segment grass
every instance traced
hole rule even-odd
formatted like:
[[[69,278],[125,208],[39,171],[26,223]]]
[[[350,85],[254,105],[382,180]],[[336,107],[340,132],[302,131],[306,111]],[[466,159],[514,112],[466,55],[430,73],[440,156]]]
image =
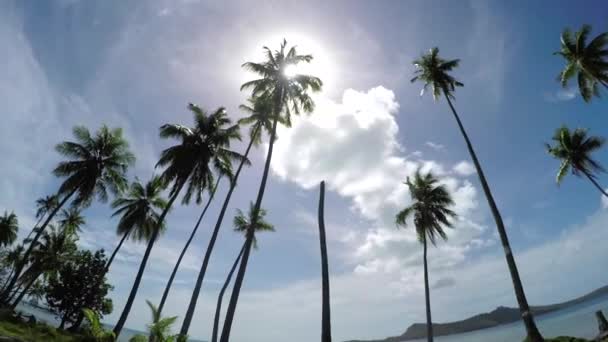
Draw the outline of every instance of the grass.
[[[17,338],[27,342],[42,341],[67,342],[74,342],[86,340],[86,337],[69,333],[55,329],[55,328],[42,323],[33,324],[16,322],[0,321],[0,336]]]

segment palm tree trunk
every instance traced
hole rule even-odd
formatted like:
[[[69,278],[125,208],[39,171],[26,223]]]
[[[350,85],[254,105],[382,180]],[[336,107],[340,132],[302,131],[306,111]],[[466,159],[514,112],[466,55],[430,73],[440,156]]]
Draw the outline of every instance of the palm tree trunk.
[[[180,335],[185,336],[187,335],[191,322],[205,275],[214,245],[232,194],[237,184],[238,178],[253,145],[254,139],[252,138],[249,143],[245,152],[243,160],[240,163],[234,176],[234,178],[231,182],[230,187],[225,199],[206,250],[203,262],[201,266],[190,302],[180,330]],[[258,125],[251,137],[255,137],[260,129]]]
[[[14,310],[19,303],[27,293],[31,287],[35,283],[36,279],[40,276],[40,273],[32,279],[23,290],[17,298],[11,305],[11,309],[13,309]]]
[[[244,242],[243,245],[228,274],[228,275],[219,293],[215,311],[211,342],[217,342],[218,336],[219,320],[221,312],[221,308],[224,294],[230,282],[234,272],[242,256],[245,246]]]
[[[608,197],[608,193],[600,186],[592,175],[585,171],[582,172],[586,175],[586,176],[596,187],[604,196]]]
[[[430,295],[428,275],[427,252],[427,245],[426,234],[423,238],[423,252],[424,273],[425,297],[426,309],[427,331],[427,342],[433,342],[433,329],[431,313]]]
[[[119,243],[114,250],[110,258],[106,264],[104,270],[104,274],[108,272],[112,263],[114,259],[124,242],[127,238],[129,234],[129,232],[126,232],[121,239]]]
[[[213,199],[222,177],[220,176],[217,181],[204,208],[199,217],[197,222],[180,254],[167,283],[161,299],[160,303],[158,307],[158,315],[160,316],[164,307],[167,298],[174,279],[183,258],[199,227],[201,222]]]
[[[321,258],[322,274],[322,321],[321,342],[331,342],[331,330],[330,307],[330,292],[329,279],[328,262],[326,238],[325,230],[324,217],[325,182],[323,180],[320,185],[320,193],[318,213]]]
[[[230,334],[233,321],[240,292],[244,278],[253,241],[254,235],[254,226],[251,225],[246,234],[245,247],[235,281],[227,310],[220,340],[220,342],[229,342]],[[275,107],[273,110],[274,117],[267,155],[263,174],[255,204],[254,206],[252,222],[255,222],[257,219],[264,193],[268,177],[273,150],[280,111],[283,98],[282,90],[275,103]]]
[[[16,269],[12,279],[0,297],[0,302],[8,303],[6,300],[26,264],[33,249],[40,236],[41,236],[44,230],[56,214],[78,189],[80,185],[77,185],[71,192],[64,197],[64,198],[58,205],[49,215],[42,225],[38,230],[35,235],[28,248],[21,259],[21,261],[17,263]]]
[[[449,105],[455,119],[466,143],[468,151],[474,164],[487,201],[489,205],[496,224],[501,241],[512,280],[516,297],[519,307],[522,319],[526,328],[527,334],[530,342],[543,342],[544,340],[537,327],[534,320],[526,298],[517,267],[509,242],[502,218],[493,197],[480,164],[471,143],[460,119],[449,98],[444,88],[444,95]]]
[[[137,293],[146,265],[152,249],[160,231],[160,228],[165,218],[184,185],[186,181],[182,181],[169,201],[166,207],[161,214],[159,218],[152,236],[148,244],[142,260],[132,288],[124,308],[118,321],[113,331],[117,339],[118,338],[123,327],[126,322]]]

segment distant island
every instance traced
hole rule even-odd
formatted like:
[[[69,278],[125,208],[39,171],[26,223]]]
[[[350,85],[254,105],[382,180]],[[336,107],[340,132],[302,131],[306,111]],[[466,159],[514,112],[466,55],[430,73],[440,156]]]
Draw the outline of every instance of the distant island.
[[[494,327],[500,325],[514,322],[520,320],[520,313],[518,308],[501,307],[501,306],[488,313],[482,313],[460,321],[445,323],[433,323],[434,336],[442,336],[468,332],[483,329]],[[578,298],[561,303],[543,306],[535,306],[531,308],[534,315],[540,315],[563,309],[608,295],[608,286],[604,286]],[[398,342],[424,338],[426,337],[426,323],[416,323],[408,327],[406,331],[401,335],[374,340],[351,340],[345,342]]]

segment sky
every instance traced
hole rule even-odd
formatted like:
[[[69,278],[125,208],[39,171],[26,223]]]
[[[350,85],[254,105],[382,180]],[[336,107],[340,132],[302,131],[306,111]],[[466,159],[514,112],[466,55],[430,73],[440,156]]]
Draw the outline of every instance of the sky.
[[[593,35],[608,30],[605,18],[607,3],[597,0],[580,7],[571,1],[535,2],[523,1],[259,1],[103,1],[63,0],[51,1],[0,1],[0,43],[4,51],[0,64],[0,190],[0,210],[14,210],[19,216],[22,237],[34,225],[35,199],[55,192],[60,181],[50,173],[61,157],[52,149],[57,142],[70,139],[74,125],[122,127],[137,160],[128,177],[150,179],[160,152],[172,143],[158,138],[158,126],[167,123],[193,124],[186,105],[193,102],[210,111],[224,105],[234,121],[243,116],[237,108],[249,95],[239,90],[240,84],[253,77],[239,67],[245,61],[261,61],[263,45],[276,49],[283,38],[316,58],[306,70],[324,80],[324,92],[315,95],[316,109],[311,115],[295,119],[292,129],[281,128],[263,205],[277,231],[259,236],[260,248],[252,254],[233,328],[233,341],[312,341],[320,335],[321,290],[319,245],[316,212],[320,180],[327,181],[326,215],[332,298],[332,325],[334,340],[377,338],[400,334],[412,323],[425,321],[422,252],[412,229],[398,230],[393,223],[396,212],[411,202],[403,181],[417,169],[432,170],[451,191],[459,218],[448,239],[429,251],[432,310],[435,322],[456,320],[503,305],[517,305],[494,224],[464,144],[446,103],[420,94],[420,84],[410,84],[413,60],[436,45],[445,59],[460,58],[462,63],[453,75],[466,85],[457,90],[455,104],[474,144],[506,225],[529,302],[533,305],[565,301],[608,283],[608,274],[597,270],[608,255],[603,242],[608,240],[608,204],[588,181],[570,176],[559,187],[554,183],[558,163],[546,154],[544,146],[559,125],[588,128],[593,135],[608,136],[608,93],[586,105],[574,88],[562,89],[555,79],[564,63],[552,53],[559,48],[559,34],[564,27],[580,28],[585,22],[594,26]],[[237,208],[246,208],[257,192],[266,148],[261,146],[252,156],[253,165],[243,172],[216,245],[190,331],[192,338],[209,339],[217,293],[243,239],[231,230],[231,217]],[[144,300],[158,301],[178,254],[202,208],[193,204],[174,208],[168,218],[168,230],[155,247],[126,326],[143,330],[151,318]],[[220,202],[214,202],[179,271],[164,313],[183,317]],[[111,324],[118,319],[146,246],[130,242],[121,250],[109,274],[115,311],[104,320]],[[85,210],[87,224],[78,241],[83,248],[112,250],[118,241],[109,204],[97,203]],[[607,151],[595,154],[600,163],[608,160]],[[227,184],[221,184],[216,198],[224,197]],[[607,185],[608,176],[601,174],[597,181]]]

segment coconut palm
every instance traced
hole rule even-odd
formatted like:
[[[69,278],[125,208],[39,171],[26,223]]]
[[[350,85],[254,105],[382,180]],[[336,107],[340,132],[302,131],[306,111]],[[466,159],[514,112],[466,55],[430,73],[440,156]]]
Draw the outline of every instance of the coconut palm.
[[[287,43],[284,39],[279,50],[273,51],[265,46],[266,60],[261,63],[249,62],[243,64],[244,68],[260,76],[260,78],[244,83],[240,90],[251,89],[253,97],[267,97],[271,103],[272,113],[271,117],[273,121],[270,136],[269,147],[267,153],[264,170],[254,206],[254,213],[259,213],[268,177],[279,118],[282,114],[287,126],[291,124],[291,113],[298,115],[302,111],[309,113],[314,110],[314,102],[309,93],[322,90],[322,81],[318,78],[313,76],[300,74],[288,75],[285,70],[302,62],[309,62],[313,60],[313,55],[299,55],[295,47],[287,48]],[[229,342],[231,328],[251,249],[254,230],[250,230],[245,243],[245,247],[227,310],[220,341]]]
[[[424,281],[425,289],[426,314],[427,322],[427,341],[433,342],[433,331],[431,313],[428,273],[427,253],[428,241],[435,246],[438,237],[444,240],[448,240],[444,228],[451,228],[453,223],[449,220],[457,216],[450,208],[454,203],[449,192],[443,185],[439,185],[437,179],[430,172],[424,175],[417,171],[413,177],[413,181],[408,177],[405,184],[408,186],[413,203],[409,206],[399,212],[396,216],[396,224],[402,227],[406,227],[406,223],[410,217],[413,217],[413,221],[419,241],[423,246]]]
[[[3,260],[5,266],[10,267],[9,275],[4,279],[4,283],[1,290],[3,290],[8,283],[12,276],[16,266],[20,259],[23,253],[24,248],[21,244],[14,247],[10,250],[4,255]]]
[[[570,131],[565,125],[556,130],[552,139],[556,145],[552,146],[546,143],[547,152],[561,162],[556,178],[556,181],[559,185],[570,170],[573,175],[580,177],[583,175],[589,179],[593,184],[603,195],[608,197],[608,193],[599,184],[596,179],[596,173],[605,171],[603,167],[595,160],[591,157],[591,153],[601,148],[604,144],[605,140],[600,137],[587,135],[587,130],[580,128]]]
[[[318,210],[319,239],[320,243],[321,261],[322,285],[322,313],[321,317],[322,321],[321,332],[321,342],[331,342],[332,339],[331,334],[331,315],[329,275],[329,270],[327,250],[326,235],[324,215],[325,189],[325,181],[321,181],[320,186],[320,192]]]
[[[566,65],[557,78],[565,88],[570,79],[576,76],[580,93],[584,100],[590,102],[593,96],[599,96],[598,83],[608,89],[608,46],[608,32],[604,32],[596,37],[587,45],[587,39],[591,31],[591,26],[584,24],[580,31],[576,32],[574,38],[569,28],[566,28],[561,35],[561,50],[553,54],[562,56],[566,60]]]
[[[413,62],[416,68],[415,75],[410,82],[422,81],[424,85],[422,93],[431,86],[434,99],[438,100],[441,95],[446,99],[466,144],[469,153],[473,162],[483,190],[495,221],[505,254],[522,318],[526,327],[528,336],[532,342],[544,341],[536,326],[525,295],[515,260],[512,253],[503,220],[495,202],[489,186],[470,140],[458,115],[451,101],[454,97],[455,88],[464,86],[448,73],[459,65],[459,60],[445,60],[439,57],[439,48],[432,48],[429,52]]]
[[[128,142],[124,139],[121,128],[111,129],[104,125],[93,135],[83,126],[74,127],[73,132],[76,142],[68,141],[58,144],[55,149],[69,160],[60,162],[53,172],[56,176],[65,178],[58,190],[57,195],[61,200],[48,215],[45,221],[38,227],[30,245],[24,254],[22,260],[18,265],[9,285],[2,294],[0,300],[5,301],[19,277],[29,258],[34,246],[48,225],[61,208],[72,198],[72,206],[82,208],[88,206],[95,198],[104,203],[108,198],[108,191],[114,194],[120,193],[127,185],[126,174],[128,167],[136,161],[134,155],[130,152]]]
[[[73,234],[77,235],[81,230],[81,226],[85,225],[85,220],[80,211],[77,207],[71,207],[68,209],[62,209],[58,222],[59,226],[65,234]]]
[[[58,229],[51,225],[49,230],[44,232],[40,240],[35,243],[31,256],[32,261],[30,265],[18,281],[25,287],[10,306],[14,309],[31,288],[42,275],[51,276],[59,269],[60,265],[70,258],[77,249],[75,236],[71,234],[66,234],[62,229]]]
[[[246,215],[239,209],[237,209],[237,214],[234,218],[233,223],[234,227],[234,231],[239,232],[245,235],[250,225],[254,227],[254,236],[252,240],[252,247],[257,250],[258,246],[255,233],[265,231],[270,232],[274,232],[274,226],[264,220],[267,212],[262,207],[258,214],[254,216],[254,205],[251,202],[248,214]],[[245,248],[245,244],[243,244],[238,255],[233,264],[219,293],[214,318],[214,323],[212,333],[212,342],[217,342],[220,313],[224,294],[230,282],[236,268]],[[253,222],[254,217],[257,216],[257,221]]]
[[[36,213],[36,217],[38,220],[34,226],[34,229],[30,230],[30,232],[26,238],[27,241],[30,238],[32,234],[40,224],[46,215],[48,213],[52,211],[58,204],[58,195],[50,195],[45,197],[42,197],[36,200],[36,205],[37,209]]]
[[[240,109],[248,113],[248,116],[239,120],[239,125],[250,125],[249,135],[250,139],[242,159],[233,177],[228,191],[225,198],[207,247],[202,265],[193,292],[186,316],[181,330],[183,335],[186,335],[193,316],[198,298],[214,245],[218,235],[227,208],[241,172],[244,165],[249,164],[248,157],[251,150],[252,146],[258,146],[261,142],[261,136],[264,131],[270,132],[272,123],[271,114],[271,104],[268,97],[261,96],[261,97],[248,99],[250,105],[241,105]],[[279,122],[283,122],[282,118],[278,118]]]
[[[158,224],[163,224],[166,215],[183,188],[187,188],[181,202],[187,205],[194,195],[197,203],[202,202],[203,193],[207,191],[214,183],[213,167],[217,167],[219,162],[225,165],[234,160],[241,160],[242,156],[230,150],[230,143],[235,139],[240,139],[239,125],[232,125],[223,108],[220,108],[210,115],[195,105],[190,104],[189,109],[193,112],[195,125],[191,128],[177,124],[167,124],[160,127],[160,138],[178,138],[181,142],[164,150],[156,166],[165,168],[161,176],[162,183],[170,186],[169,200],[165,209],[159,217]],[[117,324],[114,329],[115,335],[119,336],[130,311],[137,290],[135,285]],[[136,280],[136,286],[141,280],[141,276],[153,244],[149,243]],[[154,229],[151,241],[155,241],[159,230]]]
[[[10,212],[5,211],[3,216],[0,216],[0,247],[4,246],[5,247],[10,245],[17,239],[18,225],[18,220],[17,216],[14,212],[8,213]]]
[[[162,218],[162,214],[157,213],[161,210],[164,215],[167,211],[171,202],[167,203],[162,197],[162,193],[165,184],[160,177],[155,176],[145,186],[137,180],[133,182],[127,194],[123,197],[116,199],[112,205],[116,210],[112,216],[120,216],[117,231],[124,236],[131,236],[137,240],[147,240],[147,246],[132,288],[118,323],[114,329],[115,336],[119,336],[121,330],[128,315],[138,290],[152,248],[158,236],[164,229],[164,224]],[[109,268],[111,261],[106,265],[106,270]],[[111,258],[113,258],[117,251],[116,249]],[[176,196],[172,196],[173,201]]]

